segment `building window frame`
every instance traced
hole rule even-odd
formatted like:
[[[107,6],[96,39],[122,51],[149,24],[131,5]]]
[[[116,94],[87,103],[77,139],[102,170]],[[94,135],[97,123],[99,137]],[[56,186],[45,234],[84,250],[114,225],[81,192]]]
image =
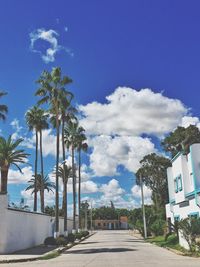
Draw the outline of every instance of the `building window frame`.
[[[180,220],[180,215],[174,215],[174,221],[175,221],[179,222]]]
[[[190,218],[194,218],[198,219],[199,217],[199,212],[192,212],[188,214],[189,219]]]

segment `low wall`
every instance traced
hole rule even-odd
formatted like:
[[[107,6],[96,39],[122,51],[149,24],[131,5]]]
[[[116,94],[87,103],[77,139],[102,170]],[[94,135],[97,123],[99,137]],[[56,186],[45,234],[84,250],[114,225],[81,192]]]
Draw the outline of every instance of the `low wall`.
[[[3,194],[0,194],[0,254],[10,253],[19,250],[25,249],[33,246],[38,245],[43,243],[45,238],[49,236],[53,236],[55,221],[54,217],[43,214],[11,209],[8,208],[7,195]],[[60,234],[64,234],[64,219],[60,217],[59,224]],[[72,230],[73,223],[71,219],[68,219],[68,231],[71,232]]]

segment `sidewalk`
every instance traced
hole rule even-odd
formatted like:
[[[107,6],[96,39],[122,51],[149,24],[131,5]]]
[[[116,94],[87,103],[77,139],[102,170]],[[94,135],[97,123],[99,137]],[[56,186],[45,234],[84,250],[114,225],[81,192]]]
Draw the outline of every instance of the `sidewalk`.
[[[36,246],[28,249],[18,251],[11,254],[8,254],[0,255],[0,264],[3,263],[21,262],[32,261],[38,260],[51,255],[52,253],[57,252],[61,253],[70,248],[82,242],[86,239],[93,235],[96,232],[94,232],[92,233],[83,239],[78,241],[77,239],[74,244],[69,243],[66,247],[56,247],[54,246],[50,247],[43,245]]]
[[[59,248],[52,247],[48,247],[43,245],[40,245],[38,246],[27,249],[15,252],[15,253],[3,255],[0,255],[0,263],[4,263],[19,262],[32,261],[37,260],[45,256],[47,256],[53,252],[59,251],[60,252],[68,248],[64,247],[66,248],[59,247]]]

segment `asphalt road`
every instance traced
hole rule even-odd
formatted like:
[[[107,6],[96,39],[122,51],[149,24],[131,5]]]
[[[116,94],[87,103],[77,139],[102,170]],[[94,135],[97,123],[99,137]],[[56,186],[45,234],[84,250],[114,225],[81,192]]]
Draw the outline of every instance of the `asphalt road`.
[[[49,267],[53,266],[60,267],[143,267],[149,266],[156,267],[154,266],[165,267],[181,267],[200,266],[200,259],[181,256],[175,254],[165,249],[155,246],[133,237],[126,231],[100,231],[80,244],[75,246],[58,257],[50,260],[20,263],[1,264],[0,267],[8,266],[19,267],[17,266],[26,267]]]

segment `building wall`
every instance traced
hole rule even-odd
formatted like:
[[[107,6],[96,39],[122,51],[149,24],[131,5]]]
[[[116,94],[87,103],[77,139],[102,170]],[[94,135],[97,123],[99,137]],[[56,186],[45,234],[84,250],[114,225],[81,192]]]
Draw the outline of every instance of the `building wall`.
[[[172,224],[176,219],[180,220],[188,217],[195,214],[200,215],[200,194],[199,196],[200,190],[200,144],[194,144],[190,146],[190,153],[187,155],[182,155],[180,152],[172,161],[172,167],[167,169],[168,184],[169,198],[170,202],[166,206],[166,217],[171,219]],[[182,181],[182,190],[178,190],[176,193],[176,189],[174,181],[179,175],[181,175]],[[188,249],[188,245],[181,232],[179,232],[179,237],[180,245]]]
[[[43,243],[45,238],[53,235],[54,229],[54,218],[48,215],[40,214],[24,211],[13,210],[8,208],[7,199],[6,195],[0,194],[0,254],[9,253],[19,250],[25,249],[33,246],[38,245]],[[64,233],[63,228],[64,230],[64,222],[63,218],[60,218],[59,223],[60,230],[60,234]],[[73,224],[71,219],[68,219],[68,231],[71,232]]]
[[[95,230],[96,229],[106,230],[119,229],[119,221],[117,220],[106,220],[96,219],[94,222],[95,226]]]

